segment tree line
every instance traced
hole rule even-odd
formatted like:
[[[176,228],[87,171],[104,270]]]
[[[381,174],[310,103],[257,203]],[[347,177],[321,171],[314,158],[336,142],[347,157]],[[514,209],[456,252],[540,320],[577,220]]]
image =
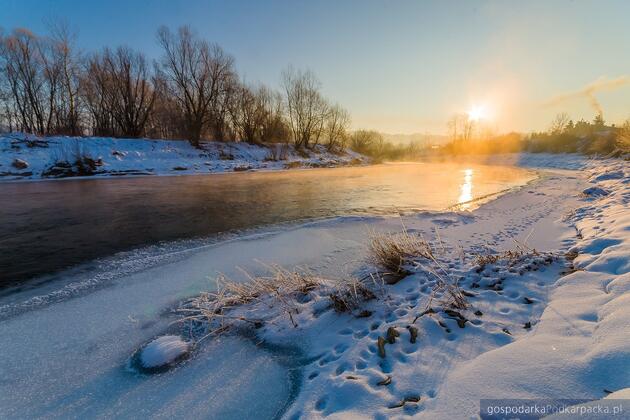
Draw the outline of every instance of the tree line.
[[[202,38],[185,25],[174,31],[164,26],[157,30],[156,38],[161,50],[161,56],[152,62],[142,53],[126,46],[85,53],[77,48],[75,35],[64,24],[51,25],[48,35],[38,35],[26,29],[16,29],[6,34],[0,33],[0,128],[40,135],[100,136],[133,138],[142,137],[170,139],[185,139],[198,148],[202,140],[231,141],[244,141],[255,144],[292,141],[297,148],[311,148],[318,144],[325,144],[331,151],[344,149],[349,137],[350,114],[342,106],[332,103],[322,95],[320,82],[312,72],[289,67],[281,74],[281,87],[279,91],[262,84],[248,84],[239,77],[233,58],[218,45]]]
[[[471,130],[461,129],[467,127],[462,118],[454,118],[448,122],[452,140],[435,151],[436,153],[449,155],[458,154],[482,154],[528,152],[539,153],[543,152],[554,153],[580,153],[592,155],[621,155],[630,153],[630,119],[624,121],[621,125],[607,124],[601,113],[596,114],[592,121],[581,119],[575,122],[567,113],[560,113],[553,119],[548,129],[544,131],[522,134],[513,132],[499,135],[493,134],[490,130],[480,131],[476,137],[470,134]],[[456,123],[460,130],[453,129]],[[473,126],[470,121],[468,125]]]

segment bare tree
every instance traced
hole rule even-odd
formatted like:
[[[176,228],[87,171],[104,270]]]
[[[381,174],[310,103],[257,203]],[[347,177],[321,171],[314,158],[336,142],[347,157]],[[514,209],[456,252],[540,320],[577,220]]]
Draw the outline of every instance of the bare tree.
[[[264,110],[260,101],[254,89],[242,84],[237,87],[230,109],[231,120],[238,139],[250,143],[257,143],[261,141],[261,132],[263,124],[264,114]]]
[[[616,147],[621,150],[625,152],[630,152],[630,119],[626,119],[623,123],[619,128],[617,135],[616,142]]]
[[[470,119],[468,115],[464,114],[455,114],[448,120],[447,124],[451,141],[468,141],[472,139],[472,137],[474,126],[474,122]]]
[[[48,134],[52,117],[52,109],[51,105],[54,101],[55,88],[47,85],[50,74],[46,71],[45,58],[41,55],[45,50],[40,39],[36,35],[25,29],[15,29],[13,33],[3,39],[1,52],[2,60],[2,70],[7,82],[9,91],[11,95],[19,129],[28,132],[44,134]]]
[[[149,115],[145,131],[148,136],[154,138],[183,138],[187,135],[183,130],[184,123],[179,108],[177,101],[170,93],[165,82],[159,75],[154,75],[153,81],[155,92],[154,102],[152,111]]]
[[[3,76],[4,105],[5,113],[10,116],[11,125],[23,131],[41,134],[61,133],[75,135],[80,134],[78,97],[79,73],[77,58],[70,33],[63,25],[52,26],[53,37],[40,37],[24,29],[15,29],[10,36],[3,37],[0,44],[0,72]]]
[[[211,125],[214,117],[215,127],[217,118],[225,116],[226,109],[223,95],[228,92],[228,84],[232,82],[234,73],[232,56],[227,55],[217,44],[211,44],[195,36],[189,28],[185,26],[179,28],[177,34],[173,34],[167,27],[161,27],[158,31],[158,40],[163,49],[164,53],[158,67],[159,74],[164,80],[169,91],[176,100],[182,114],[186,133],[191,144],[198,147],[204,129]]]
[[[131,137],[138,137],[142,135],[155,98],[155,91],[151,82],[145,57],[141,53],[135,52],[126,47],[119,47],[114,54],[105,49],[105,60],[108,77],[111,81],[110,108],[114,120],[122,136]]]
[[[350,138],[350,145],[352,149],[357,152],[372,156],[377,156],[381,154],[384,146],[384,140],[381,134],[372,130],[356,130]]]
[[[288,142],[290,135],[290,129],[285,118],[285,113],[284,102],[281,94],[262,85],[257,91],[257,95],[265,114],[261,131],[261,141],[266,143],[275,142]]]
[[[282,99],[280,94],[263,85],[255,86],[248,86],[242,83],[238,88],[230,111],[232,123],[238,139],[252,143],[264,143],[286,141],[288,137],[288,131],[283,116]]]
[[[113,87],[112,88],[113,81],[108,71],[107,61],[104,53],[95,53],[88,57],[85,62],[85,68],[81,80],[81,95],[90,116],[91,124],[92,134],[98,136],[107,136],[114,135],[114,122],[111,107]]]
[[[347,133],[350,123],[350,116],[347,110],[346,110],[337,104],[330,108],[327,115],[325,127],[327,139],[327,149],[330,151],[339,151],[344,148],[347,137]]]
[[[296,71],[289,67],[282,75],[283,93],[261,86],[245,86],[239,82],[232,58],[219,47],[198,37],[187,27],[181,27],[175,33],[162,26],[156,36],[164,52],[154,68],[150,68],[144,56],[125,47],[84,55],[76,47],[74,34],[64,22],[53,22],[48,37],[37,36],[25,29],[17,29],[6,35],[0,32],[0,128],[42,134],[67,134],[76,136],[88,131],[97,136],[116,136],[135,137],[146,135],[163,138],[187,138],[194,146],[199,147],[201,138],[219,140],[242,140],[254,143],[285,142],[292,140],[298,148],[310,148],[326,140],[329,150],[343,148],[350,115],[338,105],[332,106],[320,93],[320,83],[311,71]]]
[[[282,73],[282,84],[285,91],[288,117],[290,127],[295,145],[298,149],[304,147],[308,148],[313,144],[317,144],[323,131],[325,118],[328,111],[328,104],[323,98],[320,92],[320,83],[312,72],[308,71],[297,71],[290,67]]]
[[[212,139],[218,141],[237,140],[230,118],[230,111],[233,107],[238,93],[241,86],[238,80],[236,73],[232,72],[224,75],[219,85],[219,89],[216,93],[216,99],[212,101],[210,108],[209,133]]]
[[[551,124],[550,133],[555,134],[560,134],[564,132],[568,125],[570,118],[567,113],[561,113],[556,115]]]
[[[88,60],[87,67],[83,81],[83,93],[87,107],[92,117],[94,133],[98,135],[119,135],[127,137],[138,137],[142,135],[155,101],[155,89],[151,81],[146,60],[142,54],[125,47],[120,47],[114,52],[106,48],[100,53],[93,54]]]
[[[6,130],[10,132],[14,131],[17,118],[14,112],[15,108],[12,99],[10,84],[6,76],[4,60],[5,60],[5,54],[3,51],[5,46],[4,35],[0,27],[0,63],[2,66],[0,69],[0,130]]]
[[[80,84],[80,59],[75,47],[75,34],[73,34],[66,23],[60,22],[55,22],[51,26],[53,49],[56,63],[59,70],[59,92],[55,111],[57,131],[58,132],[75,136],[81,133],[80,122],[79,90]]]

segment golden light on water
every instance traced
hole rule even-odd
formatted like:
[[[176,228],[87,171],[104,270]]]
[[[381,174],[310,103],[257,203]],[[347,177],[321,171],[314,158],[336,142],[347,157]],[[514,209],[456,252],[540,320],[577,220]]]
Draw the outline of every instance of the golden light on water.
[[[460,194],[458,200],[459,207],[463,210],[470,208],[473,197],[472,193],[473,185],[473,169],[465,169],[463,171],[464,177],[462,185],[460,187]]]

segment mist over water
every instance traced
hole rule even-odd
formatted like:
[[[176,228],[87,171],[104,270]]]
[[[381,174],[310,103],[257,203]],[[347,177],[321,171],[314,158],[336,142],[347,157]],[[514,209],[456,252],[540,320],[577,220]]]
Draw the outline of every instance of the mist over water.
[[[158,242],[207,237],[218,234],[282,223],[343,215],[392,214],[400,211],[421,210],[442,210],[457,204],[465,211],[475,206],[471,201],[527,182],[535,175],[520,168],[438,163],[398,163],[362,167],[196,176],[64,180],[60,182],[7,183],[0,185],[0,287],[63,269],[97,258]]]

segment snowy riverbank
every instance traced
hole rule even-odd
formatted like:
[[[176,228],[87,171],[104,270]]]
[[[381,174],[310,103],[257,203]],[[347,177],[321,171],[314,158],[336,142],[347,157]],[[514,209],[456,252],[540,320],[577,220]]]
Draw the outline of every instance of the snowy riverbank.
[[[630,384],[626,372],[630,359],[625,340],[630,330],[627,290],[630,284],[630,172],[626,161],[587,161],[574,157],[563,162],[568,168],[585,167],[585,174],[553,172],[531,186],[504,196],[468,215],[450,214],[404,218],[407,232],[430,239],[438,262],[417,257],[409,275],[391,287],[384,284],[372,289],[376,296],[341,314],[331,308],[330,294],[338,292],[324,284],[296,299],[291,318],[286,303],[256,302],[227,313],[232,316],[259,321],[262,326],[256,333],[259,340],[276,345],[300,345],[310,362],[304,369],[302,388],[285,417],[289,418],[348,417],[388,418],[394,415],[413,415],[423,418],[471,418],[479,414],[480,399],[615,399],[628,395]],[[448,303],[447,294],[434,291],[443,276],[458,282],[466,297],[468,307],[455,307]],[[532,167],[563,167],[557,156],[524,156],[520,164]],[[396,231],[394,220],[370,223],[371,230]],[[485,260],[476,256],[497,256]]]
[[[579,175],[555,174],[547,176],[536,184],[483,206],[469,216],[449,215],[439,218],[404,219],[407,229],[440,242],[442,265],[451,277],[458,278],[471,306],[454,311],[435,301],[429,302],[439,269],[430,270],[431,262],[421,259],[412,274],[394,286],[387,286],[382,298],[365,306],[372,314],[366,319],[329,313],[317,315],[317,303],[307,303],[300,308],[300,330],[271,326],[261,336],[286,342],[301,334],[315,360],[306,370],[304,387],[289,413],[297,417],[363,417],[386,418],[404,414],[427,418],[476,418],[481,399],[602,399],[627,398],[630,382],[627,372],[630,362],[627,338],[630,333],[630,167],[627,162],[614,160],[587,162],[588,189]],[[503,257],[484,264],[468,256],[516,249],[515,240],[537,250]],[[378,353],[377,337],[386,337],[393,326],[401,335],[385,346],[386,357]],[[418,330],[418,340],[412,340],[410,326]]]
[[[198,150],[185,141],[136,139],[50,137],[42,138],[20,134],[0,136],[0,180],[39,179],[50,179],[66,177],[86,176],[109,177],[113,176],[202,174],[254,170],[275,170],[289,168],[309,168],[342,166],[363,164],[369,162],[365,157],[350,151],[339,154],[329,153],[322,145],[305,154],[296,152],[292,145],[275,144],[268,147],[241,143],[206,142]]]
[[[307,267],[321,277],[342,279],[365,274],[370,232],[400,232],[400,217],[341,217],[169,253],[133,253],[92,276],[80,272],[69,288],[98,283],[102,285],[74,294],[68,288],[29,290],[0,299],[0,334],[11,339],[0,342],[0,368],[11,381],[0,383],[0,417],[131,417],[136,416],[249,418],[282,415],[286,418],[353,417],[389,418],[408,414],[426,418],[469,418],[478,415],[480,398],[587,398],[622,397],[630,386],[626,372],[630,361],[625,339],[630,332],[628,296],[630,281],[630,175],[627,161],[588,161],[575,156],[541,155],[508,156],[528,167],[561,167],[564,158],[575,171],[549,170],[538,180],[489,202],[472,212],[426,212],[402,217],[408,233],[425,237],[433,246],[441,268],[418,257],[411,274],[395,284],[376,287],[377,298],[347,313],[334,312],[326,288],[312,290],[299,300],[293,322],[281,311],[250,307],[265,322],[256,331],[258,347],[234,334],[196,343],[189,357],[164,374],[144,376],[125,369],[133,353],[160,335],[179,335],[192,344],[191,331],[170,323],[177,318],[170,310],[201,290],[211,290],[217,272],[238,280],[243,277],[237,266],[256,276],[264,271],[256,260],[288,267]],[[441,304],[430,304],[435,313],[425,312],[442,268],[465,290],[469,307],[448,313]],[[300,362],[287,362],[286,355],[269,349],[300,348]],[[399,333],[380,355],[377,337],[387,337],[390,327]],[[481,266],[476,255],[499,255]],[[419,336],[412,344],[410,327],[416,327]],[[11,389],[20,389],[20,398],[12,397]]]

